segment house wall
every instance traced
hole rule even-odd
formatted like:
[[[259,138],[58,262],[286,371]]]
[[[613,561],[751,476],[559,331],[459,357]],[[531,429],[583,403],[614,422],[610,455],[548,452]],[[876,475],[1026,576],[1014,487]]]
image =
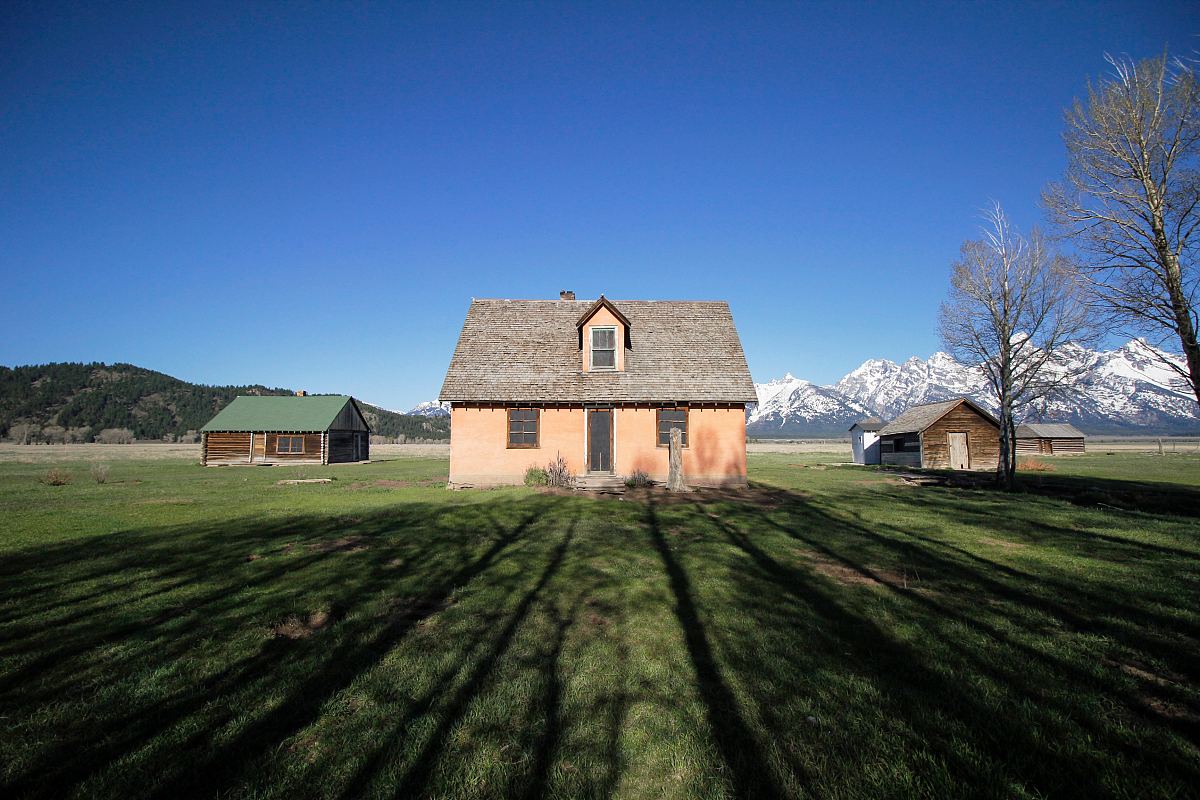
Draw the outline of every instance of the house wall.
[[[583,407],[543,408],[540,415],[539,448],[508,449],[506,406],[498,405],[479,407],[454,404],[451,410],[451,484],[479,486],[521,484],[529,466],[544,467],[561,453],[571,471],[582,475],[586,470],[585,416]],[[742,404],[715,408],[692,408],[689,412],[689,444],[682,456],[686,483],[694,485],[738,485],[746,483],[745,412]],[[640,469],[656,480],[666,480],[668,469],[668,448],[656,446],[656,414],[653,406],[623,407],[614,408],[614,474],[626,476]]]
[[[880,456],[879,436],[877,432],[855,429],[851,435],[853,458],[854,463],[861,464],[880,464]]]
[[[583,325],[583,346],[581,350],[583,359],[583,371],[588,372],[590,368],[591,327],[616,327],[616,371],[624,371],[625,365],[625,352],[624,343],[626,339],[626,333],[625,326],[606,308],[602,306]]]
[[[732,405],[719,407],[690,407],[688,414],[688,447],[683,449],[682,462],[685,484],[701,486],[726,485],[742,485],[746,482],[745,405]],[[657,446],[657,414],[653,405],[616,408],[614,468],[617,474],[628,475],[640,470],[647,473],[653,480],[666,481],[669,470],[669,448]]]
[[[948,432],[966,432],[970,470],[995,470],[999,462],[1000,445],[998,427],[963,402],[924,430],[922,434],[922,466],[935,469],[950,469]]]

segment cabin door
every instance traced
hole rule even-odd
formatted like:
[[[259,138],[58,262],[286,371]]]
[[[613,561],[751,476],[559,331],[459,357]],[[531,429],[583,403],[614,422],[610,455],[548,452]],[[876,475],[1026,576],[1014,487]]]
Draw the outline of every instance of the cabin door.
[[[968,435],[964,432],[948,432],[949,442],[950,468],[958,470],[962,470],[969,469]]]
[[[588,409],[587,413],[588,429],[588,472],[612,472],[612,409]]]

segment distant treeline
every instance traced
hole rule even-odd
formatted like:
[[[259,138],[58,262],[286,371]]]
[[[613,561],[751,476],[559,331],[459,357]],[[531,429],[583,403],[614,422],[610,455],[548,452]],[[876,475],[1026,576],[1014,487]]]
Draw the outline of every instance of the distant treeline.
[[[95,363],[56,363],[9,368],[0,366],[0,437],[25,443],[75,441],[92,441],[105,432],[110,440],[118,432],[127,432],[139,440],[189,441],[210,418],[239,395],[291,395],[292,390],[260,386],[211,386],[189,383],[165,374],[124,363],[111,364]],[[374,433],[388,438],[423,439],[448,439],[449,421],[404,415],[363,405]]]

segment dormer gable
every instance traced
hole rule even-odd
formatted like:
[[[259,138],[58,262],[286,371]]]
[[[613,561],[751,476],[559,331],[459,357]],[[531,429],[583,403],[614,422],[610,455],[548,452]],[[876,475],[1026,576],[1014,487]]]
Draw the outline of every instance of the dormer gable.
[[[625,351],[628,340],[630,322],[617,306],[602,295],[583,314],[576,324],[578,330],[583,372],[623,372],[625,368]]]

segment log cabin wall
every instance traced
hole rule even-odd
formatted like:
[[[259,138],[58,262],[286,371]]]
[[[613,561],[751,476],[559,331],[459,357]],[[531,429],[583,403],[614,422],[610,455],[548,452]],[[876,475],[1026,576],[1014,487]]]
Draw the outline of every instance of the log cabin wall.
[[[269,463],[323,463],[323,433],[306,433],[300,434],[267,432],[265,436],[266,444],[265,461]],[[278,452],[278,440],[280,436],[303,436],[303,452],[299,453]],[[264,434],[256,434],[256,438],[264,436]]]
[[[1019,454],[1035,455],[1039,454],[1046,455],[1077,454],[1086,452],[1084,438],[1047,438],[1025,437],[1017,439],[1016,449]]]
[[[251,440],[251,434],[247,432],[211,432],[204,435],[202,454],[202,461],[205,465],[212,464],[249,463]]]
[[[999,428],[964,402],[927,427],[922,434],[922,467],[940,469],[950,469],[949,432],[967,432],[968,463],[971,470],[994,470],[998,467],[1000,451]]]

